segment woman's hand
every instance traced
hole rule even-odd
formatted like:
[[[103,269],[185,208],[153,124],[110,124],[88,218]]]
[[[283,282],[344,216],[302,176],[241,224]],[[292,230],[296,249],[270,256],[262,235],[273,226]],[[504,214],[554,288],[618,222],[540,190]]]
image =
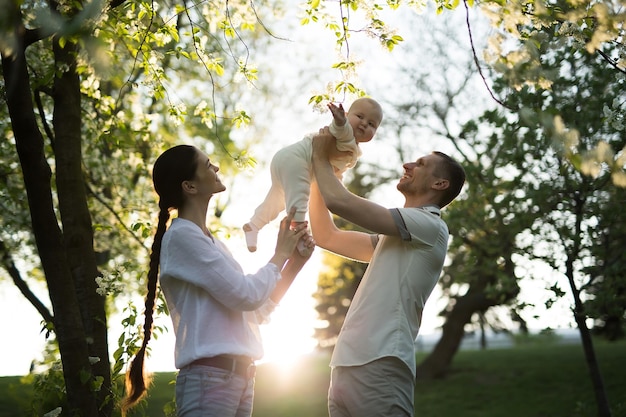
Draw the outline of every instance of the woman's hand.
[[[299,248],[294,246],[288,260],[281,269],[281,278],[278,282],[270,298],[276,303],[281,300],[292,283],[305,264],[310,259],[315,247],[315,242],[312,237],[308,232],[307,228],[308,224],[303,222],[296,226],[296,230],[288,231],[294,211],[290,211],[290,215],[281,222],[281,233],[286,233],[291,236],[300,236],[297,241]],[[283,230],[284,227],[287,231]]]
[[[291,226],[296,209],[292,208],[287,215],[281,222],[276,245],[275,256],[284,257],[282,264],[289,258],[294,251],[299,240],[308,234],[308,223],[305,222],[299,223],[292,229]]]
[[[295,259],[301,258],[302,261],[306,262],[311,256],[315,248],[316,243],[311,234],[309,234],[308,229],[304,229],[307,230],[306,234],[302,237],[298,243],[298,247],[293,253],[290,259]]]

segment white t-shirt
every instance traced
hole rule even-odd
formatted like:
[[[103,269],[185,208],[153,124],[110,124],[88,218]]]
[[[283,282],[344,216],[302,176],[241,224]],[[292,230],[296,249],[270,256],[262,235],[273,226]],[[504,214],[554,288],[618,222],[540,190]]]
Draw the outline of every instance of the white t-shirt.
[[[281,275],[277,266],[269,263],[254,274],[246,275],[223,243],[206,236],[198,226],[192,222],[181,218],[175,218],[163,236],[160,260],[160,285],[165,297],[172,321],[176,338],[175,349],[175,366],[179,369],[198,359],[224,354],[249,356],[256,360],[262,358],[263,352],[258,326],[276,306],[269,297]]]
[[[419,332],[423,308],[441,273],[446,254],[449,231],[446,224],[440,217],[440,209],[434,206],[418,208],[400,208],[391,210],[402,237],[382,236],[377,245],[371,260],[352,301],[331,358],[330,366],[355,366],[362,365],[383,357],[398,357],[414,372],[416,367],[414,342]]]

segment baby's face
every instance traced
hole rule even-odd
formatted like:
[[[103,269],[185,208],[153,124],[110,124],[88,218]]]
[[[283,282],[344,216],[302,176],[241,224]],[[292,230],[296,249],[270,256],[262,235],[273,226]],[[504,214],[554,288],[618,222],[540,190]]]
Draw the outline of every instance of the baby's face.
[[[367,101],[360,101],[354,103],[347,114],[348,121],[353,129],[355,138],[358,143],[369,142],[375,134],[382,120],[382,115],[379,107]]]

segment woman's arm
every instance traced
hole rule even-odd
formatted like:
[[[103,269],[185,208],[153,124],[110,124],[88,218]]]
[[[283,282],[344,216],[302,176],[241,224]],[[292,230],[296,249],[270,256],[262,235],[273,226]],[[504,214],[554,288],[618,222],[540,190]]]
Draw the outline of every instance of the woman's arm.
[[[289,210],[286,217],[281,221],[277,239],[275,252],[269,262],[274,264],[281,270],[290,257],[296,246],[298,241],[308,235],[307,226],[304,224],[297,225],[295,229],[291,229],[291,223],[297,209],[294,207]]]
[[[309,259],[310,259],[315,247],[315,242],[312,237],[308,233],[302,238],[305,242],[305,246],[307,250],[304,255],[299,252],[298,249],[294,250],[287,262],[281,271],[281,278],[277,283],[275,288],[269,297],[273,302],[278,303],[283,297],[293,282],[295,278]]]

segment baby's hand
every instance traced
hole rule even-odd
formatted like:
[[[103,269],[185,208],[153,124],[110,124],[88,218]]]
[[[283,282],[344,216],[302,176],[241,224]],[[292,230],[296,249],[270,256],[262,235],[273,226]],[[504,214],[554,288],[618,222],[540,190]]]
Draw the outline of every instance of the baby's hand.
[[[347,118],[343,107],[341,103],[338,106],[332,103],[329,103],[328,106],[333,116],[334,121],[337,126],[343,126],[346,122]]]

